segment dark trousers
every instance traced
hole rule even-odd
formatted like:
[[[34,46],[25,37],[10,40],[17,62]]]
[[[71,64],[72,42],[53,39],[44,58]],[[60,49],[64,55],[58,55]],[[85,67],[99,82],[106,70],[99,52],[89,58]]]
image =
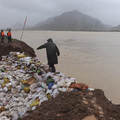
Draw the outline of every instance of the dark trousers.
[[[2,43],[4,43],[4,37],[3,36],[1,37]]]
[[[50,65],[49,64],[49,68],[52,68],[52,72],[56,72],[54,65],[54,64]]]
[[[11,42],[12,44],[12,40],[11,37],[8,37],[8,43],[10,43]]]

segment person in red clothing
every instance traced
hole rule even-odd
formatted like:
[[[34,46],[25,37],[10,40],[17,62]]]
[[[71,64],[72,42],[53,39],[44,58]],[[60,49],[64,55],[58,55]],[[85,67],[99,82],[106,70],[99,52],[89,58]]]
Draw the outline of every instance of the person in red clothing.
[[[10,30],[9,30],[7,34],[8,38],[8,43],[10,43],[11,42],[12,44],[12,34]]]
[[[3,44],[4,42],[4,33],[2,29],[1,31],[1,38]]]

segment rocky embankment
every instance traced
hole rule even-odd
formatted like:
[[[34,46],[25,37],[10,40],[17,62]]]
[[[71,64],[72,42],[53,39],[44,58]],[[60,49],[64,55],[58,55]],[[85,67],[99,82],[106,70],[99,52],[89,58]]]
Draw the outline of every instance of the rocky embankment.
[[[13,42],[12,43],[8,43],[7,37],[5,35],[4,43],[2,44],[0,40],[0,59],[1,61],[1,57],[5,55],[7,55],[12,51],[22,52],[21,53],[23,52],[27,55],[31,57],[36,57],[35,53],[33,48],[32,48],[24,42],[22,41],[20,41],[16,39],[12,39]]]
[[[103,91],[99,89],[95,89],[95,90],[87,88],[86,84],[81,84],[81,86],[75,86],[71,88],[71,83],[76,81],[72,78],[70,78],[59,72],[55,73],[51,73],[47,65],[40,63],[38,59],[32,58],[36,56],[34,50],[25,43],[21,41],[16,40],[11,44],[0,44],[0,57],[3,59],[0,62],[0,96],[2,96],[0,99],[1,103],[0,104],[0,120],[17,120],[18,118],[24,120],[120,120],[120,105],[115,105],[110,101],[106,98]],[[11,51],[24,52],[28,56],[32,56],[30,57],[23,56]],[[86,88],[81,87],[85,85]],[[1,57],[5,55],[7,57]]]

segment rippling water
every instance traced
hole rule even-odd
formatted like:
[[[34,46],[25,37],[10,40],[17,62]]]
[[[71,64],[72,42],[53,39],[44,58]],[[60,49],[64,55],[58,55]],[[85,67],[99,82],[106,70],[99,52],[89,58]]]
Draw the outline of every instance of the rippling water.
[[[115,103],[120,104],[120,33],[118,32],[84,32],[56,31],[24,31],[23,38],[21,39],[35,49],[35,51],[38,58],[43,62],[47,62],[46,57],[46,53],[45,49],[44,49],[37,51],[36,48],[42,44],[45,43],[48,38],[53,38],[53,42],[54,41],[60,49],[61,55],[59,58],[59,64],[55,65],[57,69],[58,70],[64,73],[68,76],[75,77],[77,81],[85,83],[89,85],[89,87],[95,88],[99,88],[103,90],[104,90],[106,96]],[[20,39],[22,32],[20,31],[12,31],[13,35],[13,39],[14,38]]]

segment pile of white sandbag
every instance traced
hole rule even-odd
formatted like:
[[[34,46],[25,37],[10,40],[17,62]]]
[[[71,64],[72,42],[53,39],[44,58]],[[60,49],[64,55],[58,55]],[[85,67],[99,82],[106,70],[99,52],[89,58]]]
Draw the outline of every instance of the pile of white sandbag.
[[[55,97],[60,93],[58,92],[64,92],[69,91],[73,88],[69,88],[70,84],[74,82],[76,82],[74,78],[71,78],[66,76],[62,73],[59,72],[55,73],[50,72],[48,65],[40,62],[37,58],[32,58],[24,55],[24,53],[14,52],[9,52],[11,53],[7,56],[2,56],[2,61],[0,61],[0,120],[16,120],[23,117],[28,114],[29,111],[35,110],[37,105],[41,105],[41,103]],[[50,77],[54,82],[54,83],[50,89],[49,90],[47,84],[46,86],[47,79]]]

